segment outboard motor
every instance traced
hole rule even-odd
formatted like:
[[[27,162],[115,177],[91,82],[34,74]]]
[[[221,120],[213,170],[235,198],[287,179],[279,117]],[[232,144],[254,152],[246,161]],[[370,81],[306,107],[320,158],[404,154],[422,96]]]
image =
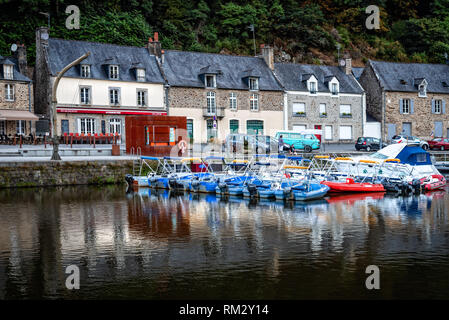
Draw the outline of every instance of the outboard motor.
[[[419,179],[414,179],[412,182],[412,186],[415,193],[417,193],[417,194],[421,192],[421,183]]]
[[[200,181],[197,179],[193,180],[191,182],[191,188],[196,191],[198,190],[200,185]]]
[[[292,188],[290,187],[285,187],[283,190],[284,195],[284,199],[290,200],[291,198],[292,200]]]
[[[220,182],[218,185],[219,188],[221,193],[227,193],[228,191],[228,185],[224,182]]]
[[[258,196],[258,191],[256,186],[252,184],[248,184],[247,187],[250,194],[250,197],[253,198]]]
[[[127,190],[126,192],[129,193],[127,192],[132,192],[134,187],[134,179],[132,175],[130,174],[126,174],[125,177],[125,181],[126,181],[128,185]]]

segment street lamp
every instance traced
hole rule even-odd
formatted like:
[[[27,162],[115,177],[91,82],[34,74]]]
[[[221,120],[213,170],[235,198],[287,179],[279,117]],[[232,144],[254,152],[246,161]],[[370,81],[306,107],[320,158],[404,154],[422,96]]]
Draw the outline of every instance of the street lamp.
[[[61,160],[59,153],[59,143],[57,139],[56,130],[56,119],[57,111],[56,113],[57,99],[56,94],[58,85],[60,80],[65,73],[72,67],[78,64],[89,56],[91,52],[88,52],[64,67],[57,75],[52,87],[52,99],[51,103],[52,121],[52,132],[53,148],[53,152],[51,160]]]

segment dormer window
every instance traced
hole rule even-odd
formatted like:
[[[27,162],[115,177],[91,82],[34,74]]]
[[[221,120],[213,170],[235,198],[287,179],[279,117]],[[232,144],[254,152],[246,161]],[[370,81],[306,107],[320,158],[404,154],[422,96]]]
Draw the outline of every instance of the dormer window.
[[[214,75],[206,75],[205,78],[205,84],[206,88],[216,88],[216,76]]]
[[[109,79],[113,79],[114,80],[119,79],[119,66],[117,65],[109,65]]]
[[[421,84],[420,86],[419,84],[418,95],[420,97],[426,97],[426,89],[427,89],[425,84]]]
[[[137,68],[139,69],[136,69],[136,75],[137,81],[141,82],[145,81],[145,69],[141,68]]]
[[[81,77],[84,78],[90,78],[90,65],[81,65]]]
[[[4,77],[5,79],[9,79],[12,80],[13,78],[13,65],[6,65],[6,63],[3,67],[4,71]]]
[[[259,90],[258,79],[256,78],[249,78],[249,89],[252,90],[256,91]]]
[[[331,91],[332,95],[338,95],[339,92],[338,85],[337,83],[332,83],[331,86]]]
[[[310,83],[309,81],[309,92],[312,94],[316,94],[317,90],[317,83],[315,81],[311,81]]]

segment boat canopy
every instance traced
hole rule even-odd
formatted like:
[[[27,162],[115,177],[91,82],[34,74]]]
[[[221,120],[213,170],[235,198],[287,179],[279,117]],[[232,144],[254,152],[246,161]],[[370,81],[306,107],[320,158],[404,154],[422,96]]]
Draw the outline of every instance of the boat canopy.
[[[384,148],[373,154],[370,158],[373,159],[387,160],[388,159],[398,159],[402,163],[413,165],[430,165],[432,164],[429,153],[418,146],[407,145],[406,143],[396,144],[390,145]]]
[[[141,156],[141,159],[148,160],[153,160],[157,161],[160,159],[156,157],[145,156]]]
[[[424,150],[420,147],[416,146],[407,146],[395,157],[401,161],[401,163],[406,163],[412,165],[431,165],[432,163],[430,158],[430,154]]]

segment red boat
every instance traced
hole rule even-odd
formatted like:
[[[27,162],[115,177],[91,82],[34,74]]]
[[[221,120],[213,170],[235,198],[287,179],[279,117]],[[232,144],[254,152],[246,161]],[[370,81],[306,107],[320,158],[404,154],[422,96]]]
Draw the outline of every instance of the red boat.
[[[430,191],[434,190],[441,189],[446,185],[446,180],[444,176],[435,174],[424,178],[420,179],[421,184],[424,188],[426,191]]]
[[[320,183],[330,187],[330,192],[385,192],[385,188],[382,184],[364,183],[357,183],[351,178],[347,178],[345,182],[339,182],[323,181]]]

